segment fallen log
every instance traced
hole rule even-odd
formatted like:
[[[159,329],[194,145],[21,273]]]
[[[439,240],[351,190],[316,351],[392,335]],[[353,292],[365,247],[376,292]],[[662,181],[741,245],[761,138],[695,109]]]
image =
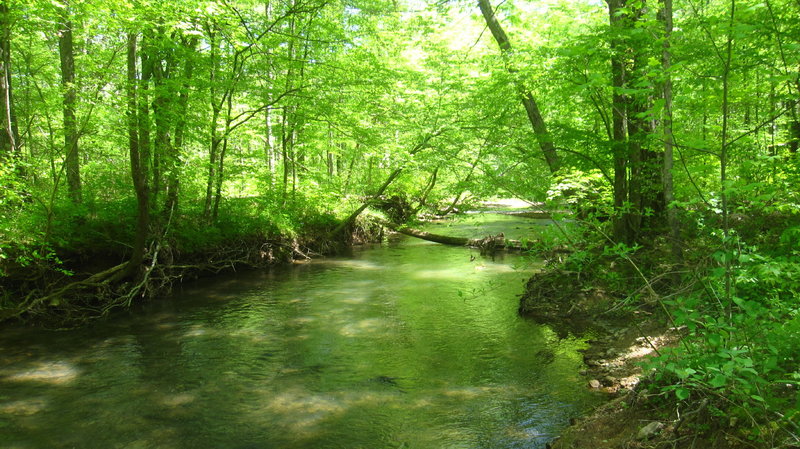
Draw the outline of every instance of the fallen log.
[[[518,240],[506,239],[503,233],[496,235],[490,235],[479,239],[458,237],[435,234],[382,220],[375,220],[380,224],[401,234],[437,243],[455,246],[463,246],[477,248],[481,249],[481,253],[493,253],[500,250],[529,250],[533,248],[533,242],[525,242]]]

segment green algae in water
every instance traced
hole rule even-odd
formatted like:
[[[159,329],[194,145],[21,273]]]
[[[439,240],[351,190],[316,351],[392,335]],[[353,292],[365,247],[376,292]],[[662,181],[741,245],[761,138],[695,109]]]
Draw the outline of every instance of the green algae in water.
[[[185,288],[183,292],[83,330],[62,332],[21,329],[8,332],[0,339],[0,442],[8,448],[197,448],[542,448],[570,419],[599,401],[577,373],[581,366],[582,339],[559,339],[551,329],[520,318],[516,313],[518,297],[530,272],[510,268],[521,264],[515,255],[497,259],[472,257],[470,251],[409,239],[400,239],[354,252],[351,257],[324,259],[305,264],[206,280]],[[520,226],[530,226],[530,221],[516,219]],[[503,216],[503,224],[515,223]]]

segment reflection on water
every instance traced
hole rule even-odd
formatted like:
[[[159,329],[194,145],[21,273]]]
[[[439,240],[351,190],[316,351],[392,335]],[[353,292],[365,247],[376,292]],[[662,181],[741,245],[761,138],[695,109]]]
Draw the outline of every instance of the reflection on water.
[[[509,268],[520,260],[510,255],[498,260],[471,256],[470,250],[400,239],[355,252],[351,257],[326,259],[296,266],[205,280],[185,288],[183,292],[81,331],[58,332],[24,329],[8,330],[0,339],[0,447],[7,448],[481,448],[542,448],[568,420],[595,401],[579,377],[581,340],[559,340],[551,330],[516,316],[517,297],[529,272]],[[465,227],[450,227],[451,233],[484,233],[472,222]],[[522,229],[532,222],[499,218]]]

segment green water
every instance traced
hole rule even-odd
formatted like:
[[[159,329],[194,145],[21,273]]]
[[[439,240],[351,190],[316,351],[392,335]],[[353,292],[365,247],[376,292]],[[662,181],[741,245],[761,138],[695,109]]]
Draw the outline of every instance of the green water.
[[[0,338],[0,448],[543,448],[571,418],[597,402],[579,375],[581,339],[559,339],[551,329],[517,317],[516,310],[523,283],[535,266],[514,255],[486,259],[473,251],[399,237],[383,244],[357,249],[351,255],[259,272],[240,273],[184,285],[181,292],[81,330],[61,332],[8,328]],[[504,217],[472,217],[457,226],[437,225],[430,230],[478,236],[503,227],[510,238],[528,235],[543,223]]]

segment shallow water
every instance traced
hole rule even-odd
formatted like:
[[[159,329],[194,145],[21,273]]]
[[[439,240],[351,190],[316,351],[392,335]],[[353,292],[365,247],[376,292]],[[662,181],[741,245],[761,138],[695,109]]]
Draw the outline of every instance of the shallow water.
[[[8,328],[0,338],[0,448],[542,448],[574,416],[597,402],[580,377],[582,340],[558,338],[552,330],[517,316],[518,296],[535,265],[515,255],[487,259],[468,249],[450,247],[399,237],[387,243],[360,248],[350,255],[264,271],[222,276],[184,286],[181,292],[81,330],[61,332]],[[530,236],[541,223],[504,216],[481,216],[456,225],[432,225],[429,231],[477,237],[504,229],[508,237]]]

